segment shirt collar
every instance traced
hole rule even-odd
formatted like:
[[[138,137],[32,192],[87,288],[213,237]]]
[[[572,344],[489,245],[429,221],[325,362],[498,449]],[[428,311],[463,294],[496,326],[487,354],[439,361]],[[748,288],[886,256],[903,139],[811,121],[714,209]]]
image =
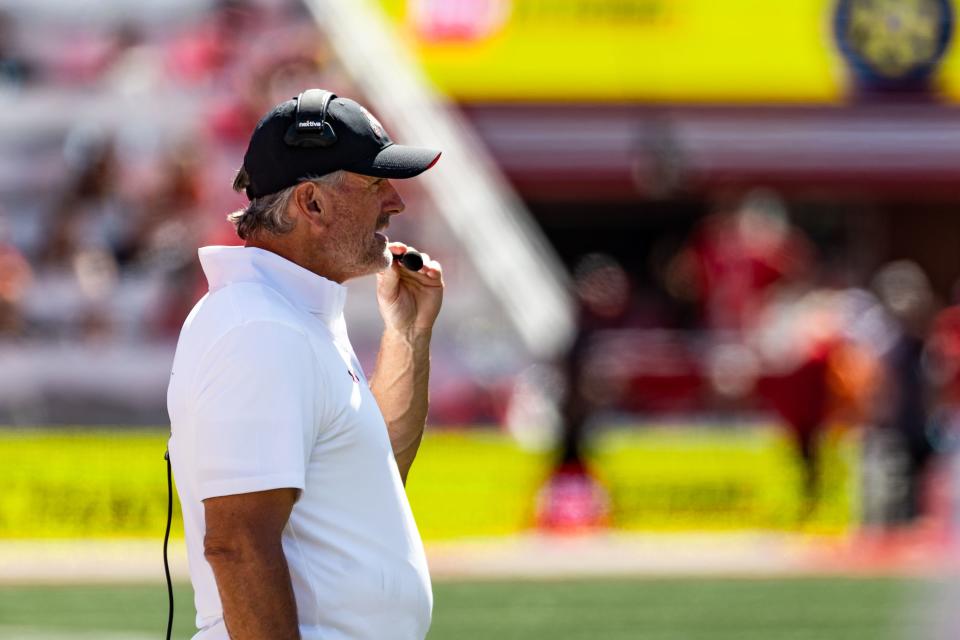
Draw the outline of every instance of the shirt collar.
[[[332,320],[342,315],[347,293],[346,287],[316,274],[274,253],[259,248],[236,246],[209,246],[198,249],[199,258],[211,292],[235,282],[259,282],[277,291],[292,303],[312,313],[320,314]]]

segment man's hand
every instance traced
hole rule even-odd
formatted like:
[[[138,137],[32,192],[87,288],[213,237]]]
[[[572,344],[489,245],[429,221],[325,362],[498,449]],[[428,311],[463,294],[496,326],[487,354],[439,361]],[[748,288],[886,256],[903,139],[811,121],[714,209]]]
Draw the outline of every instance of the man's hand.
[[[442,301],[444,285],[442,275],[442,268],[438,262],[431,260],[428,254],[422,253],[424,265],[420,271],[415,272],[405,268],[397,261],[378,275],[377,294],[380,311],[387,330],[411,336],[430,331],[439,313]],[[393,242],[388,246],[392,254],[401,255],[409,249],[404,243]]]
[[[288,568],[281,544],[281,536],[297,496],[297,489],[288,488],[204,499],[206,530],[204,541],[204,555],[213,570],[221,600],[227,630],[233,640],[300,640],[295,600]]]
[[[442,267],[426,254],[421,254],[424,262],[423,268],[417,272],[410,271],[395,261],[390,268],[379,274],[377,290],[378,300],[385,327],[375,372],[371,378],[370,387],[386,422],[394,454],[402,481],[406,481],[407,474],[419,448],[425,424],[428,404],[429,350],[432,328],[440,309],[443,293]],[[401,243],[390,243],[390,250],[395,256],[403,253],[409,248]]]

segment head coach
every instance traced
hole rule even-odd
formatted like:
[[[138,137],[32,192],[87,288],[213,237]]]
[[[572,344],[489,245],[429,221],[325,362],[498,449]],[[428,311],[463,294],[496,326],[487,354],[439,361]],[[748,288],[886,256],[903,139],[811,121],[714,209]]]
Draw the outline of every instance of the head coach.
[[[412,272],[394,259],[409,249],[381,233],[405,205],[389,179],[415,177],[438,161],[439,151],[394,144],[374,117],[356,102],[314,88],[273,108],[256,126],[233,188],[246,191],[250,205],[230,216],[245,247],[202,247],[198,254],[210,288],[185,321],[178,343],[167,397],[171,422],[170,455],[182,507],[190,574],[195,593],[199,639],[423,640],[429,627],[432,605],[431,586],[422,545],[404,490],[405,479],[419,447],[426,417],[430,334],[441,305],[443,285],[441,266],[423,253],[423,268]],[[377,300],[385,327],[374,372],[368,384],[349,341],[343,314],[346,280],[377,273]]]

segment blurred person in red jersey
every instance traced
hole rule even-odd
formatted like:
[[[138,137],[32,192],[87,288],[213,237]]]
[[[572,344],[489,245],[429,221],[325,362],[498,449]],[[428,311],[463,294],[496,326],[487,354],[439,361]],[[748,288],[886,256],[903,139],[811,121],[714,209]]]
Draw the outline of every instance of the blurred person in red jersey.
[[[7,228],[4,219],[0,216],[0,337],[7,336],[17,336],[23,334],[24,324],[20,304],[26,290],[31,284],[33,275],[32,270],[28,262],[21,252],[7,238]]]
[[[931,444],[942,464],[936,465],[936,471],[931,473],[931,482],[945,491],[935,491],[930,510],[946,516],[942,521],[948,524],[949,539],[955,546],[960,540],[960,462],[960,280],[954,284],[952,292],[952,304],[938,312],[932,322],[925,350],[925,371],[931,387],[931,411],[929,433]]]
[[[624,327],[628,320],[632,301],[631,283],[625,270],[617,260],[606,254],[589,254],[580,260],[574,270],[574,291],[578,305],[577,334],[561,365],[564,382],[560,410],[561,427],[559,453],[552,475],[538,497],[538,521],[540,526],[551,530],[572,532],[606,525],[609,507],[606,492],[589,471],[585,458],[585,437],[590,420],[598,410],[612,403],[617,395],[613,377],[589,363],[590,348],[598,332]]]
[[[773,285],[802,279],[809,269],[812,250],[804,234],[790,223],[783,201],[773,191],[758,189],[749,193],[735,210],[723,209],[703,220],[668,268],[667,287],[678,298],[698,301],[700,305],[704,324],[709,329],[740,331],[748,330],[754,325],[764,303],[764,298]]]
[[[798,517],[802,521],[812,515],[818,503],[820,492],[820,447],[823,434],[830,424],[837,421],[852,425],[861,424],[873,409],[880,378],[880,361],[892,330],[876,299],[868,292],[858,289],[811,288],[800,285],[781,289],[771,297],[758,319],[757,328],[748,341],[760,358],[762,373],[756,389],[782,421],[792,439],[802,466],[802,503]]]
[[[933,389],[935,412],[933,421],[935,440],[938,449],[955,450],[960,442],[960,281],[954,287],[954,303],[937,314],[932,323],[926,349],[926,367]]]
[[[828,378],[830,352],[837,341],[837,328],[826,301],[811,293],[792,297],[787,293],[771,303],[764,315],[764,323],[770,323],[761,330],[760,350],[764,374],[757,389],[787,427],[793,441],[803,469],[802,487],[804,500],[800,515],[803,520],[812,513],[817,503],[819,467],[818,443],[827,418],[830,402]]]
[[[809,296],[814,251],[803,232],[790,223],[784,203],[773,191],[758,189],[749,192],[735,209],[720,208],[718,212],[704,219],[668,268],[666,287],[675,297],[699,302],[704,328],[715,332],[711,361],[743,344],[748,347],[741,355],[747,375],[759,375],[759,380],[738,382],[736,388],[741,394],[756,391],[766,400],[788,428],[803,466],[804,507],[802,517],[806,517],[816,503],[817,467],[816,444],[830,408],[828,362],[836,333],[824,322],[829,313],[821,299]],[[712,366],[711,381],[722,396],[726,367]],[[761,363],[759,371],[750,361],[749,351],[755,351]]]

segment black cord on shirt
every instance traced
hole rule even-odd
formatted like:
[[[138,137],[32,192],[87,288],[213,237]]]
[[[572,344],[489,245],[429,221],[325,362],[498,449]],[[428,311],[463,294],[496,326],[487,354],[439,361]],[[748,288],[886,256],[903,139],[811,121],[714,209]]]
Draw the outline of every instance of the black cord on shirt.
[[[167,485],[168,492],[167,517],[163,546],[163,559],[168,595],[169,608],[166,635],[166,640],[170,640],[171,638],[174,615],[174,597],[170,570],[168,560],[168,546],[172,517],[172,475],[169,451],[165,451],[164,458],[166,461]]]

